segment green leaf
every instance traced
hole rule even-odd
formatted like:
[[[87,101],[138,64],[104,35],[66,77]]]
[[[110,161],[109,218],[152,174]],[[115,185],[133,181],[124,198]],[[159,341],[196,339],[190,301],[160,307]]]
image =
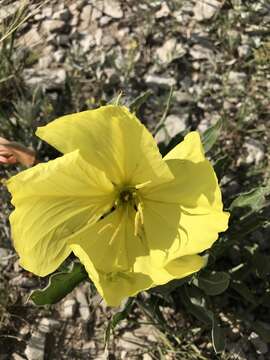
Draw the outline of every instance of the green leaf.
[[[216,123],[205,131],[202,135],[202,142],[206,153],[213,147],[217,140],[220,134],[223,124],[223,120],[220,118]]]
[[[214,169],[218,179],[220,181],[226,173],[229,166],[231,162],[230,157],[229,159],[228,155],[224,155],[222,156],[221,156],[215,161],[214,165]]]
[[[218,353],[216,354],[223,352],[223,351],[225,347],[225,337],[223,328],[220,325],[217,320],[215,316],[213,316],[212,327],[211,335],[212,337],[212,342],[214,349],[215,353]]]
[[[201,272],[198,278],[198,284],[199,288],[203,290],[207,295],[213,296],[218,295],[224,292],[228,287],[230,282],[230,275],[224,272]]]
[[[237,208],[250,208],[253,212],[257,212],[263,208],[265,204],[266,196],[270,194],[270,184],[268,184],[268,185],[255,188],[247,192],[241,194],[235,199],[233,201],[230,206],[230,210],[232,211]]]
[[[160,294],[164,296],[167,296],[172,292],[178,288],[182,286],[191,280],[192,276],[190,275],[186,277],[185,278],[173,280],[166,284],[154,287],[154,288],[148,290],[149,293],[156,293]]]
[[[256,299],[256,298],[250,290],[247,285],[242,282],[238,281],[233,281],[230,287],[236,291],[239,294],[246,300],[254,305],[255,305],[259,302]]]
[[[252,258],[252,262],[254,266],[255,270],[257,274],[260,278],[264,278],[268,276],[270,273],[270,256],[265,255],[258,252],[256,252]]]
[[[56,273],[50,276],[48,285],[44,288],[35,290],[31,293],[30,298],[36,305],[48,305],[55,304],[63,298],[75,288],[79,283],[88,278],[88,276],[82,264],[78,263],[74,263],[69,271],[61,272]]]
[[[211,325],[211,332],[213,348],[216,353],[219,353],[223,351],[225,346],[224,334],[223,330],[220,326],[218,321],[214,313],[206,307],[206,302],[201,292],[197,287],[191,286],[188,288],[185,286],[183,291],[180,294],[181,300],[184,305],[188,311],[194,315],[197,319],[203,322],[207,325]]]
[[[147,91],[141,94],[137,97],[129,104],[129,108],[131,112],[137,113],[142,105],[145,103],[152,94],[152,92],[151,90],[147,90]]]

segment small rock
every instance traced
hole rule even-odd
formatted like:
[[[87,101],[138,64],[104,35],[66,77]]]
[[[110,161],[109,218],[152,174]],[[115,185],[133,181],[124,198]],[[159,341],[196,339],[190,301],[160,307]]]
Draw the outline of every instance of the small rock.
[[[25,45],[27,47],[32,47],[37,45],[41,43],[42,39],[39,33],[36,28],[33,27],[27,32],[19,39],[19,43],[21,43]]]
[[[172,61],[185,55],[186,51],[180,43],[177,43],[177,40],[174,38],[170,38],[172,39],[167,40],[161,47],[156,50],[157,54],[158,57],[161,63],[168,64]]]
[[[53,56],[55,60],[57,63],[61,63],[64,62],[65,58],[65,51],[64,51],[61,49],[58,50],[53,53]]]
[[[64,21],[60,20],[44,20],[42,23],[42,30],[44,30],[47,34],[56,32],[60,32],[64,30],[66,26],[66,24]]]
[[[45,345],[46,337],[45,333],[43,333],[39,331],[34,331],[27,345],[25,350],[25,354],[28,360],[44,360],[45,350]]]
[[[94,7],[92,10],[91,19],[91,21],[94,21],[100,19],[102,16],[102,10],[101,12],[98,8]]]
[[[33,288],[37,286],[37,279],[35,278],[28,278],[23,276],[23,274],[21,274],[17,276],[9,281],[10,285],[14,286],[18,286],[24,288]]]
[[[243,146],[247,151],[248,154],[245,160],[246,163],[249,164],[253,164],[258,165],[264,158],[264,148],[261,142],[258,141],[254,139],[248,139],[243,145]]]
[[[251,55],[251,49],[249,45],[245,44],[243,45],[242,45],[237,48],[238,54],[240,58],[245,58]]]
[[[89,320],[91,316],[89,305],[86,297],[83,291],[79,288],[77,288],[76,291],[76,298],[79,304],[79,310],[81,317],[84,321],[89,321]]]
[[[75,26],[76,28],[79,22],[79,12],[74,13],[76,12],[74,12],[73,16],[72,14],[72,19],[70,21],[70,26],[74,28]]]
[[[28,324],[26,324],[20,328],[19,333],[20,335],[25,336],[29,334],[30,330],[30,325]]]
[[[95,46],[95,41],[94,37],[90,34],[86,34],[80,41],[79,43],[81,48],[83,49],[81,50],[85,53],[89,51],[90,51],[91,48]]]
[[[158,19],[169,16],[170,14],[170,9],[166,3],[167,2],[162,2],[161,8],[156,12],[155,17]]]
[[[144,355],[143,353],[143,360],[153,360],[153,359],[149,354],[145,353]]]
[[[42,87],[44,89],[50,90],[54,90],[62,88],[64,86],[66,79],[66,73],[65,69],[49,69],[51,70],[46,69],[37,71],[36,69],[25,69],[23,73],[25,82],[27,85],[34,88],[38,86]]]
[[[163,88],[170,88],[170,87],[175,85],[176,84],[176,80],[174,78],[170,77],[161,76],[155,75],[150,75],[150,74],[145,76],[145,80],[146,84],[151,85],[157,86]]]
[[[3,268],[7,266],[9,261],[8,256],[10,255],[10,251],[8,249],[4,248],[0,248],[0,268]]]
[[[43,7],[42,10],[42,15],[45,17],[50,19],[53,15],[53,8],[50,6],[45,6],[47,7]]]
[[[65,8],[61,10],[54,13],[52,17],[53,19],[67,21],[71,18],[71,13],[69,9],[67,8]]]
[[[179,90],[174,92],[173,96],[176,100],[177,102],[182,103],[189,103],[194,101],[193,97],[188,93]]]
[[[38,68],[43,69],[49,68],[50,64],[51,66],[52,60],[52,56],[50,55],[46,55],[41,57],[40,57],[38,61]]]
[[[67,46],[69,44],[70,40],[70,39],[69,35],[63,34],[61,34],[57,36],[56,40],[57,44],[61,45],[62,46]]]
[[[195,19],[199,21],[202,21],[211,19],[220,9],[222,5],[222,2],[217,0],[197,0],[193,9]]]
[[[228,81],[231,85],[232,84],[240,82],[245,81],[247,77],[247,74],[243,72],[230,71],[228,75]]]
[[[25,357],[23,357],[20,355],[16,353],[14,353],[11,355],[11,359],[14,360],[25,360]]]
[[[178,115],[170,114],[165,120],[165,122],[166,128],[170,136],[170,137],[174,137],[176,135],[180,132],[183,132],[187,127],[188,116],[184,117],[179,117]]]
[[[87,351],[91,350],[95,350],[96,349],[96,345],[95,341],[91,340],[93,341],[84,342],[83,346],[82,347],[83,350],[89,350]]]
[[[168,137],[171,138],[184,131],[187,127],[188,116],[182,118],[177,115],[171,114],[165,119],[164,126],[159,130],[155,136],[157,143],[167,142],[168,141]]]
[[[205,118],[201,120],[198,126],[198,130],[202,133],[204,133],[211,125],[211,123],[209,119]]]
[[[21,2],[19,1],[11,1],[13,2],[8,5],[4,6],[4,5],[2,2],[0,9],[0,22],[1,24],[3,20],[7,18],[15,15],[16,11],[20,8],[21,4]]]
[[[95,34],[95,41],[97,46],[100,46],[102,41],[103,33],[101,28],[98,28]]]
[[[60,322],[56,320],[49,318],[42,318],[39,324],[38,328],[39,332],[44,333],[49,333],[60,326]]]
[[[68,318],[73,318],[75,314],[77,304],[75,299],[71,298],[64,301],[62,307],[63,305],[63,311],[62,313],[63,317]]]
[[[92,7],[91,5],[88,5],[84,6],[80,15],[80,19],[81,21],[80,26],[80,30],[87,30],[90,24],[91,18]]]
[[[213,57],[213,53],[210,49],[199,44],[195,44],[190,50],[190,55],[191,55],[193,59],[198,60],[206,59],[210,59]]]
[[[100,26],[105,26],[110,23],[111,19],[110,17],[105,15],[106,16],[102,16],[99,21]]]
[[[268,351],[268,345],[260,339],[259,335],[257,333],[253,332],[249,335],[248,341],[249,339],[255,348],[256,349],[256,353],[260,355],[262,354],[266,354]]]
[[[116,19],[119,19],[123,17],[123,12],[121,8],[120,2],[119,2],[116,0],[104,0],[103,9],[104,14]]]

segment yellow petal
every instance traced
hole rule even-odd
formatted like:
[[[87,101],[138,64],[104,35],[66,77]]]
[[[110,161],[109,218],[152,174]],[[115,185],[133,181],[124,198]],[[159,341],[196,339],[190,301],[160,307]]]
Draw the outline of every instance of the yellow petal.
[[[92,226],[87,227],[84,229],[69,241],[70,246],[75,252],[81,261],[87,255],[94,267],[100,272],[110,273],[111,272],[128,271],[132,269],[137,256],[141,256],[146,254],[148,250],[144,243],[135,233],[134,223],[135,211],[128,207],[117,209],[112,212]]]
[[[179,234],[178,241],[175,241],[174,244],[170,250],[170,258],[174,258],[187,255],[197,254],[210,248],[213,244],[218,238],[218,233],[226,230],[228,226],[229,214],[225,212],[219,211],[214,211],[207,214],[191,214],[187,212],[182,208],[179,226]]]
[[[145,188],[141,190],[142,196],[150,200],[173,203],[177,203],[184,207],[189,209],[189,212],[204,214],[213,210],[222,211],[222,201],[221,194],[217,179],[213,168],[209,161],[204,157],[200,140],[199,134],[194,131],[185,137],[184,141],[175,147],[165,158],[175,179],[170,182],[162,184],[152,188]],[[175,158],[179,155],[179,159]]]
[[[124,299],[135,296],[140,292],[156,286],[162,285],[172,280],[186,277],[198,271],[204,266],[205,262],[203,258],[197,255],[191,256],[187,256],[171,261],[163,268],[152,266],[148,256],[138,257],[134,265],[134,271],[117,271],[109,273],[105,273],[96,269],[89,257],[88,253],[84,252],[83,248],[77,245],[73,245],[74,254],[79,257],[85,268],[100,294],[109,306],[119,306]]]
[[[84,252],[82,248],[75,244],[73,247],[74,254],[79,257],[81,261],[84,265],[91,279],[94,283],[97,289],[100,294],[104,299],[109,306],[119,306],[123,300],[130,296],[134,296],[141,291],[150,288],[152,285],[152,279],[147,275],[141,273],[127,272],[119,272],[105,273],[97,270],[89,258],[88,254]]]
[[[172,280],[177,279],[183,278],[192,274],[200,270],[205,264],[205,260],[201,256],[197,255],[192,255],[190,256],[186,256],[180,257],[169,262],[166,266],[162,267],[157,267],[152,264],[148,257],[143,257],[138,259],[134,268],[134,272],[141,272],[147,275],[152,279],[153,283],[151,287],[162,285],[167,283]]]
[[[168,251],[171,247],[178,236],[178,229],[180,218],[180,208],[178,204],[154,201],[146,200],[143,203],[143,212],[145,241],[147,242],[150,252],[151,263],[157,267],[163,267],[165,262],[167,261]]]
[[[187,134],[182,142],[175,146],[164,158],[166,160],[176,159],[181,160],[187,160],[191,161],[195,163],[202,161],[205,159],[203,147],[201,142],[199,133],[195,131],[194,131]]]
[[[69,154],[47,163],[40,164],[13,177],[7,182],[8,188],[12,195],[12,202],[15,207],[10,219],[12,234],[14,245],[20,257],[20,263],[26,269],[40,276],[44,276],[56,270],[71,251],[66,241],[73,236],[85,226],[96,221],[103,213],[111,208],[115,195],[113,186],[103,173],[83,160],[77,150]]]
[[[152,136],[149,132],[139,121],[139,120],[124,107],[110,105],[94,110],[86,111],[64,116],[48,124],[47,126],[38,128],[37,135],[63,153],[67,153],[76,149],[80,149],[80,151],[86,160],[107,174],[108,178],[115,184],[121,184],[136,185],[151,181],[153,184],[167,181],[173,178],[173,177],[166,163],[161,157],[156,144]]]

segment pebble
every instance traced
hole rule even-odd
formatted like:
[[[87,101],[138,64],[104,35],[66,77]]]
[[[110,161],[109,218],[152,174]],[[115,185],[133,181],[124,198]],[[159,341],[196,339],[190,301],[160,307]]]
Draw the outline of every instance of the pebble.
[[[160,9],[157,11],[155,15],[156,19],[159,19],[164,17],[168,17],[170,14],[170,9],[166,3],[167,2],[163,2]]]
[[[32,47],[37,45],[41,43],[42,41],[42,39],[39,33],[35,27],[34,27],[29,30],[29,31],[24,34],[20,40],[20,43],[24,44],[24,46],[28,47]]]
[[[240,45],[237,49],[239,57],[241,58],[245,58],[251,55],[251,49],[249,45],[245,44],[244,45]]]
[[[75,299],[71,298],[64,301],[62,307],[63,309],[62,314],[64,318],[73,318],[75,314],[77,305],[77,303]]]
[[[60,63],[64,62],[65,58],[65,56],[66,56],[64,51],[61,49],[58,50],[53,53],[54,60],[58,63]]]
[[[9,261],[8,256],[10,255],[10,251],[8,249],[4,248],[0,248],[0,268],[3,268],[7,266]]]
[[[25,360],[25,357],[23,357],[20,355],[16,353],[13,353],[11,356],[11,360]]]
[[[164,142],[166,143],[168,139],[168,135],[171,138],[175,137],[178,134],[184,131],[187,127],[188,115],[186,116],[180,117],[177,115],[171,114],[165,119],[164,123],[164,127],[159,130],[155,136],[156,141],[159,143]]]
[[[240,82],[245,81],[247,77],[247,74],[243,72],[230,71],[228,75],[228,81],[231,85],[232,84]]]
[[[161,47],[157,48],[156,53],[160,62],[164,64],[168,64],[175,59],[179,58],[185,55],[186,52],[182,45],[183,44],[177,43],[177,42],[176,38],[171,38],[164,42],[164,43]]]
[[[51,19],[53,20],[44,20],[42,23],[42,29],[47,33],[60,32],[64,30],[66,26],[66,24],[64,21],[60,20],[55,20]]]
[[[51,70],[46,69],[37,71],[36,69],[25,69],[23,73],[24,73],[24,76],[25,82],[28,86],[33,87],[40,86],[44,89],[53,90],[59,89],[63,87],[65,83],[66,79],[66,73],[65,69],[58,68],[60,69],[49,69]]]
[[[123,12],[121,8],[120,2],[116,0],[104,0],[103,7],[104,5],[103,10],[104,14],[105,14],[110,17],[117,19],[119,19],[123,17]]]
[[[40,57],[38,61],[38,68],[43,69],[49,68],[50,64],[51,66],[52,60],[52,56],[50,55],[46,55],[41,57]]]
[[[265,155],[264,148],[260,141],[253,139],[249,138],[251,139],[247,139],[243,145],[243,146],[247,151],[248,154],[245,160],[246,163],[249,164],[253,164],[257,165],[264,159]]]
[[[195,19],[199,21],[202,21],[211,19],[220,9],[222,5],[222,2],[217,0],[197,0],[193,9]]]
[[[57,19],[57,20],[59,19],[64,21],[68,21],[71,17],[71,13],[69,9],[68,8],[64,8],[63,10],[58,11],[54,13],[52,17],[53,19]]]
[[[176,84],[176,80],[174,78],[170,77],[154,75],[153,75],[150,74],[145,76],[145,81],[147,85],[152,85],[157,86],[163,88],[169,88],[175,85]]]
[[[87,30],[90,24],[91,18],[92,7],[91,5],[88,5],[84,6],[81,12],[80,17],[81,22],[80,23],[80,30]]]
[[[14,286],[18,286],[24,288],[31,289],[37,286],[38,282],[36,278],[32,278],[24,277],[23,274],[20,274],[9,281],[10,285]]]
[[[91,316],[89,304],[87,300],[86,296],[83,291],[79,288],[77,288],[75,294],[76,294],[76,298],[79,304],[79,312],[81,317],[84,322],[89,321],[89,320]]]
[[[38,328],[39,332],[45,333],[49,333],[53,331],[55,329],[59,328],[60,324],[60,322],[56,320],[49,318],[44,318],[46,317],[42,318],[40,322],[39,323]]]
[[[195,44],[189,51],[193,59],[198,60],[206,59],[210,59],[214,56],[213,51],[206,47],[199,44]]]
[[[29,340],[25,350],[25,354],[28,360],[44,360],[45,350],[45,348],[46,334],[42,332],[38,331],[34,331],[31,336],[30,340]]]
[[[257,333],[253,332],[252,332],[248,338],[248,340],[252,343],[256,350],[256,353],[260,355],[262,354],[266,354],[268,351],[268,345],[260,339],[259,335]]]

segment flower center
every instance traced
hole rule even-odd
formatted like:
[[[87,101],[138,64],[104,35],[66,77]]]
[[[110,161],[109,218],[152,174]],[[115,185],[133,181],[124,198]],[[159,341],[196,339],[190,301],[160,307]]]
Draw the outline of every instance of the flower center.
[[[118,199],[116,201],[116,206],[123,205],[127,205],[127,204],[131,205],[136,208],[137,196],[136,189],[134,188],[123,188],[119,193]]]

